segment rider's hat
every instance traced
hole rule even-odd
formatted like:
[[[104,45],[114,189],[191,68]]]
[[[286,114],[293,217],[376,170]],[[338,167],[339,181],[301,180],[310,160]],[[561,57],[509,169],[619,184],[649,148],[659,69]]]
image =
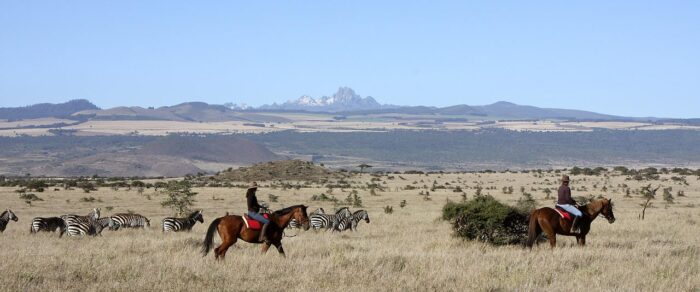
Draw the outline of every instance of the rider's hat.
[[[258,186],[256,182],[254,181],[250,183],[248,189],[257,189]]]
[[[562,182],[569,182],[570,180],[568,175],[563,175],[561,179]]]

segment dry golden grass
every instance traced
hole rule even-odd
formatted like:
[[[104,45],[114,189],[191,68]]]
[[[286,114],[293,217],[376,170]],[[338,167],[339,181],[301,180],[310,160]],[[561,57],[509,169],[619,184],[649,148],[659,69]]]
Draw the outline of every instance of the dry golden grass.
[[[594,221],[586,248],[575,247],[573,238],[559,238],[559,247],[552,251],[544,244],[530,251],[517,246],[495,247],[452,237],[449,223],[439,220],[441,207],[447,199],[460,200],[460,194],[447,189],[431,192],[432,200],[428,201],[417,195],[420,190],[402,190],[406,185],[431,186],[434,180],[439,184],[460,185],[471,197],[477,184],[497,187],[483,191],[512,204],[518,199],[521,185],[537,198],[540,206],[553,205],[539,188],[557,186],[554,173],[536,177],[532,174],[465,174],[399,175],[392,180],[382,177],[387,190],[374,197],[362,189],[359,193],[371,218],[371,224],[361,223],[357,232],[338,233],[287,231],[298,236],[283,239],[288,258],[282,258],[272,249],[265,256],[259,253],[260,246],[240,242],[229,251],[225,260],[216,262],[211,254],[203,258],[199,252],[204,233],[211,220],[227,212],[240,213],[245,210],[243,189],[211,188],[194,189],[199,193],[196,207],[204,209],[205,225],[196,225],[192,233],[164,234],[160,232],[159,221],[171,212],[159,206],[160,197],[149,190],[152,200],[135,191],[103,189],[86,194],[79,190],[36,193],[46,201],[36,202],[30,207],[10,188],[0,188],[1,208],[12,208],[20,218],[20,222],[12,222],[0,237],[1,274],[0,291],[111,290],[195,290],[257,291],[261,290],[324,291],[357,289],[375,291],[452,291],[543,290],[696,291],[700,289],[699,226],[700,184],[695,177],[688,177],[689,187],[669,181],[652,182],[684,191],[686,196],[676,198],[676,203],[666,207],[659,195],[644,221],[638,220],[640,198],[634,194],[632,198],[624,198],[618,184],[626,183],[634,190],[642,183],[625,181],[623,177],[573,177],[574,195],[605,193],[615,201],[616,222],[612,225],[601,219]],[[154,224],[147,230],[105,231],[101,238],[57,238],[56,234],[30,235],[28,231],[33,216],[53,216],[69,212],[86,213],[93,207],[101,207],[104,214],[133,210],[149,217]],[[332,204],[309,201],[311,196],[327,190],[321,187],[292,190],[273,189],[263,182],[257,196],[267,202],[269,194],[278,195],[280,202],[271,204],[273,208],[302,203],[331,210]],[[334,189],[333,194],[342,201],[351,189]],[[501,192],[502,186],[513,186],[516,192],[510,196]],[[103,202],[81,203],[79,198],[92,196]],[[362,184],[369,182],[370,176],[366,175],[350,180]],[[382,206],[394,206],[394,214],[384,214]],[[398,207],[401,200],[407,200],[406,208]],[[585,185],[590,192],[575,191]],[[607,192],[600,191],[603,185],[609,186]]]

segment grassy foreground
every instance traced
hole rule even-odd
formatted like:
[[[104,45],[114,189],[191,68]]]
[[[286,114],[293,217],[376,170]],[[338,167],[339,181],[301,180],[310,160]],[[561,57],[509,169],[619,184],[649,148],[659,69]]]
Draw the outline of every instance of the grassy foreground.
[[[265,255],[260,255],[260,246],[241,242],[229,250],[225,261],[216,262],[211,254],[201,257],[200,246],[206,228],[212,219],[228,212],[239,214],[245,210],[244,190],[236,188],[198,188],[196,207],[204,210],[205,224],[196,226],[191,233],[161,234],[159,221],[172,213],[160,206],[161,196],[148,189],[140,195],[137,191],[102,189],[87,194],[80,190],[49,190],[36,194],[44,200],[27,205],[12,188],[0,188],[0,209],[11,208],[19,218],[19,222],[11,222],[0,236],[0,291],[109,290],[151,290],[288,291],[332,290],[408,291],[417,290],[464,291],[545,290],[700,291],[700,224],[700,183],[693,175],[687,178],[688,186],[668,179],[671,175],[664,175],[657,181],[631,181],[612,173],[608,176],[574,176],[572,184],[574,195],[602,194],[614,200],[617,221],[610,225],[602,217],[594,222],[585,248],[576,247],[574,238],[558,238],[559,248],[551,251],[545,243],[530,251],[517,246],[494,247],[453,237],[449,223],[439,220],[441,208],[447,200],[462,200],[461,194],[450,189],[459,186],[472,198],[477,185],[500,200],[513,204],[519,198],[521,185],[537,199],[538,206],[551,206],[554,199],[545,199],[544,187],[556,187],[559,174],[494,173],[490,174],[404,174],[379,177],[377,182],[386,188],[375,196],[360,187],[370,183],[371,175],[356,176],[348,181],[356,188],[371,219],[371,224],[360,223],[358,232],[338,233],[289,231],[283,242],[288,258],[282,258],[272,249]],[[92,207],[101,207],[104,215],[131,210],[151,218],[152,226],[147,230],[104,231],[102,238],[58,238],[56,234],[29,235],[29,224],[34,216],[54,216],[66,213],[87,214]],[[268,202],[268,194],[279,195],[279,202],[271,203],[273,209],[300,203],[332,210],[332,202],[311,201],[311,195],[329,191],[321,185],[298,189],[274,189],[264,182],[257,196]],[[634,191],[649,183],[684,191],[685,196],[675,198],[674,205],[663,202],[661,189],[644,221],[638,220],[642,199]],[[342,201],[352,189],[333,189],[332,195]],[[429,190],[435,182],[436,186],[447,186],[430,192],[430,201],[417,194]],[[503,194],[502,187],[513,186],[514,194]],[[623,183],[633,191],[631,197],[625,197]],[[384,214],[383,206],[393,206],[394,214]],[[93,203],[80,202],[81,197],[96,197]],[[398,206],[403,199],[407,204],[403,209]],[[588,191],[576,190],[584,185]]]

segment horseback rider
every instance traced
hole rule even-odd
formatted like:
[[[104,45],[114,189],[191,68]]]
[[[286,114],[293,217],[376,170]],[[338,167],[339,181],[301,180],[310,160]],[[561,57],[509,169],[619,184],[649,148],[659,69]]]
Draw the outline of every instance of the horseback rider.
[[[264,217],[259,213],[260,209],[263,208],[258,202],[256,195],[256,191],[258,186],[256,182],[252,182],[247,190],[246,197],[247,201],[248,213],[247,213],[249,217],[262,223],[263,225],[259,237],[259,241],[261,242],[265,241],[266,242],[268,241],[266,232],[269,225],[270,221]]]
[[[557,206],[574,215],[571,232],[574,233],[578,233],[579,231],[580,219],[583,214],[577,207],[578,204],[576,202],[571,196],[571,191],[569,185],[570,180],[568,175],[563,175],[561,181],[561,185],[558,190],[558,195]]]

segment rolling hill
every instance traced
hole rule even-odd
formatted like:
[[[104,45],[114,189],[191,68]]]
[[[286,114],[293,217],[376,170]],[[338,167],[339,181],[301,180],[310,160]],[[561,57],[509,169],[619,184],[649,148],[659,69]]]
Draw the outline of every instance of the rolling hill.
[[[22,107],[8,107],[0,108],[0,119],[12,120],[33,119],[51,117],[66,117],[78,112],[88,110],[99,110],[99,108],[87,100],[83,99],[76,99],[63,103],[55,104],[43,103]]]

